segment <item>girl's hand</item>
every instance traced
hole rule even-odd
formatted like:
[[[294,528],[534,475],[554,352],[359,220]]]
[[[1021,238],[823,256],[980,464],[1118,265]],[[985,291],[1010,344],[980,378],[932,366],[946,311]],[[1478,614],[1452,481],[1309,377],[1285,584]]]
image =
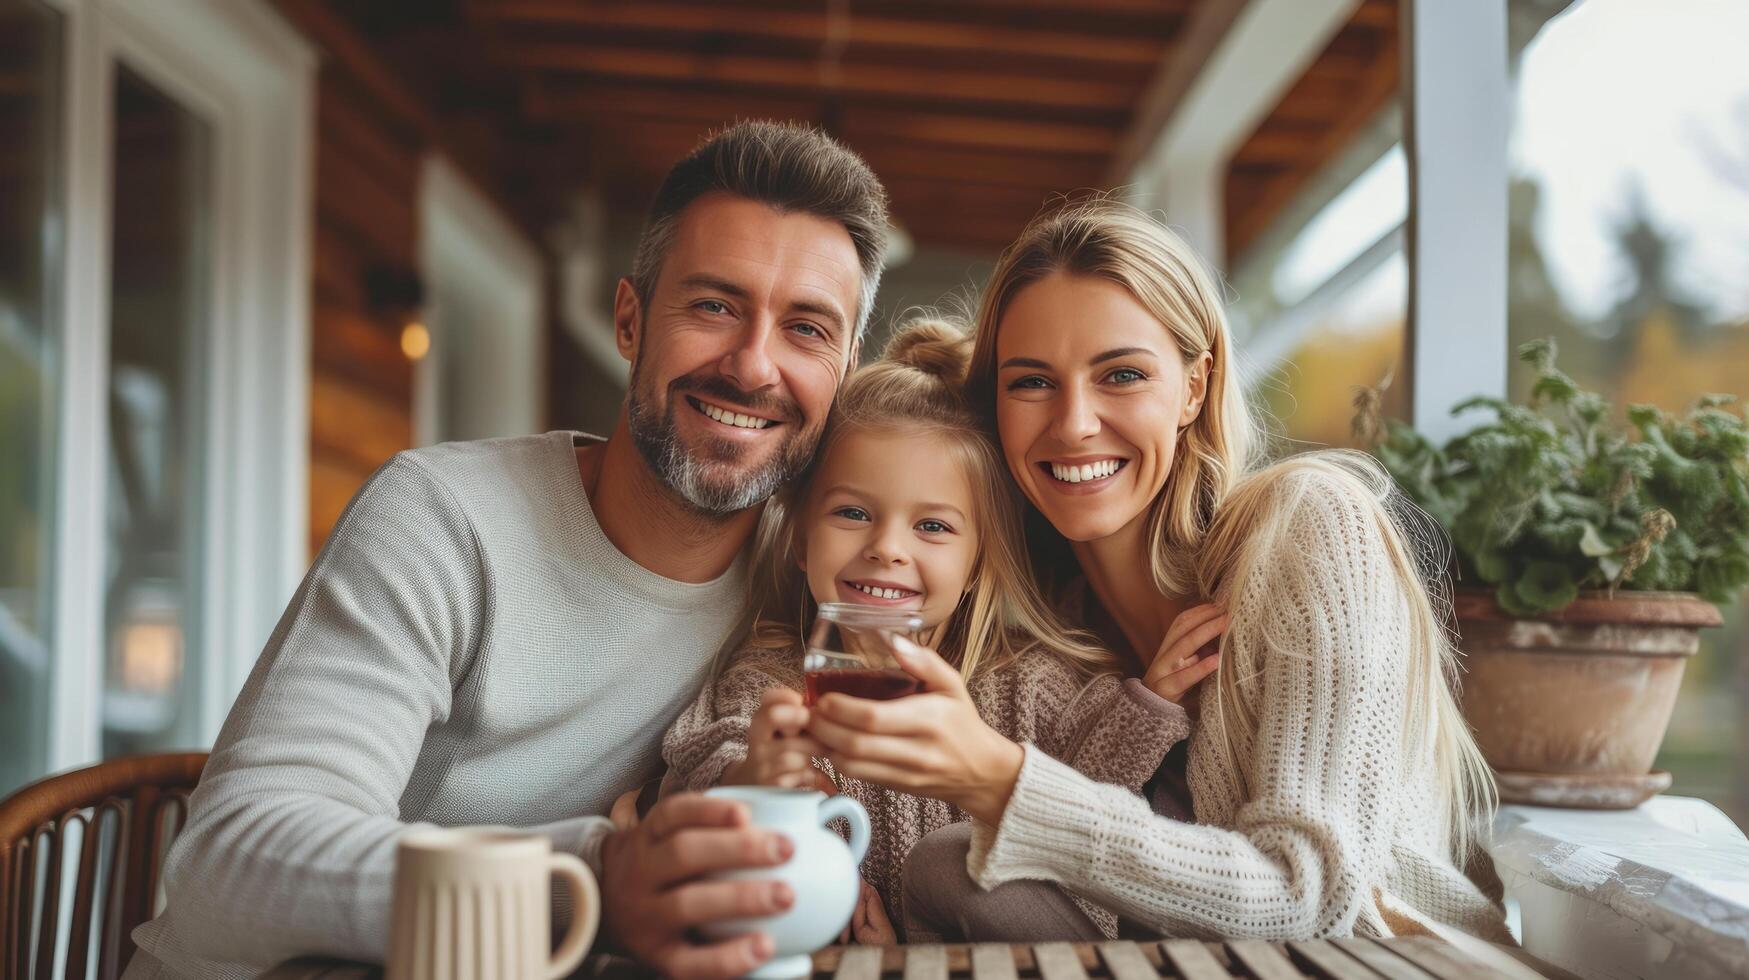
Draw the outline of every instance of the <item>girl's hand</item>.
[[[813,767],[811,758],[826,755],[821,745],[803,733],[809,724],[810,714],[800,693],[788,688],[772,687],[765,692],[759,710],[752,719],[748,734],[747,757],[724,772],[723,785],[758,785],[817,789],[816,777],[825,775]]]
[[[865,881],[861,884],[861,895],[853,915],[849,929],[858,944],[876,946],[896,945],[898,940],[878,892]]]
[[[1219,641],[1229,625],[1229,618],[1223,609],[1213,604],[1203,604],[1185,610],[1174,619],[1153,661],[1148,665],[1142,680],[1149,689],[1168,701],[1178,702],[1198,684],[1213,673],[1220,664]]]
[[[957,671],[933,651],[897,637],[892,641],[899,665],[922,682],[923,692],[890,701],[873,701],[832,692],[815,704],[807,729],[839,773],[912,794],[941,799],[992,825],[1000,821],[1025,757],[1021,747],[990,728],[979,715]]]

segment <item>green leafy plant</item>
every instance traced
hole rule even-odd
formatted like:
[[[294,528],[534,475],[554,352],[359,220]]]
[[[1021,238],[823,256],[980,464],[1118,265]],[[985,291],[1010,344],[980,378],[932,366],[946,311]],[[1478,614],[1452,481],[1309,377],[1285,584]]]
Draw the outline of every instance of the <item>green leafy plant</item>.
[[[1453,542],[1461,580],[1494,585],[1500,606],[1514,615],[1529,616],[1563,609],[1584,588],[1692,591],[1721,606],[1749,581],[1749,422],[1729,409],[1733,396],[1707,394],[1680,418],[1640,403],[1626,409],[1627,428],[1613,422],[1610,404],[1600,395],[1584,390],[1555,366],[1556,348],[1552,339],[1522,345],[1518,356],[1538,370],[1527,406],[1493,398],[1474,398],[1456,407],[1454,414],[1491,408],[1495,418],[1439,447],[1404,422],[1379,419],[1377,389],[1364,390],[1356,400],[1355,429],[1405,492],[1447,530]]]

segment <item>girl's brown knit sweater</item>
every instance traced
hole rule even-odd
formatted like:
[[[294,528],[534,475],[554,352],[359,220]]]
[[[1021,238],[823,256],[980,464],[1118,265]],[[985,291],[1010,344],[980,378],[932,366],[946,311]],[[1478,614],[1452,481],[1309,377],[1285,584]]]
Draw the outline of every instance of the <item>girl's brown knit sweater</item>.
[[[1028,743],[1099,783],[1118,785],[1135,794],[1155,774],[1168,750],[1191,732],[1185,710],[1148,690],[1140,681],[1106,673],[1087,680],[1057,656],[1034,650],[995,670],[980,672],[967,688],[982,717],[991,727],[1016,743]],[[803,688],[800,653],[751,648],[742,651],[667,732],[662,752],[669,767],[663,792],[706,789],[717,784],[726,770],[746,757],[748,727],[769,687]],[[892,922],[902,924],[899,883],[904,857],[921,836],[970,817],[962,811],[938,800],[914,796],[834,773],[826,760],[815,760],[842,793],[859,801],[869,813],[872,843],[862,866],[863,877],[880,893]],[[1077,901],[1108,934],[1115,936],[1116,917],[1102,908]]]

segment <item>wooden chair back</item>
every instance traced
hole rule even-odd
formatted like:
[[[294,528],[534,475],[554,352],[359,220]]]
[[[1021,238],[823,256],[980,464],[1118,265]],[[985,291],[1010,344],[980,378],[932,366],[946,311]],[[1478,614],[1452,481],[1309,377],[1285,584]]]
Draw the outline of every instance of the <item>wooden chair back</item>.
[[[189,793],[198,781],[208,754],[181,753],[122,758],[43,779],[18,791],[0,803],[0,980],[115,979],[134,953],[132,929],[153,916],[165,853],[187,819]],[[56,971],[57,950],[65,948],[64,967]]]

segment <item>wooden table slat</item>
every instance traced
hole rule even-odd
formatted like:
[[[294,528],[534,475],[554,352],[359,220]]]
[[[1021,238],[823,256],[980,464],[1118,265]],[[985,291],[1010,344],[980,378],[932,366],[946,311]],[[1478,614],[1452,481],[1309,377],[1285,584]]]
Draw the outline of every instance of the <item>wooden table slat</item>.
[[[905,980],[947,980],[949,973],[946,947],[940,944],[922,944],[909,946],[903,962],[902,975]]]
[[[1209,947],[1200,942],[1189,940],[1168,940],[1159,944],[1167,960],[1184,980],[1229,980],[1232,975],[1220,961]]]
[[[1348,938],[1284,943],[1232,939],[1226,943],[1193,941],[1014,944],[925,944],[883,947],[837,946],[819,950],[814,957],[814,978],[852,980],[1012,980],[1161,980],[1162,976],[1190,980],[1231,980],[1234,976],[1262,980],[1290,980],[1301,977],[1341,980],[1466,980],[1485,977],[1506,980],[1536,980],[1545,976],[1572,978],[1537,961],[1520,951],[1459,934],[1378,939]],[[262,975],[260,980],[383,980],[381,966],[309,958],[286,962]],[[654,972],[624,956],[597,954],[589,957],[578,975],[593,980],[655,980]]]
[[[1388,948],[1443,980],[1487,980],[1498,976],[1497,972],[1482,965],[1452,945],[1425,935],[1394,938]]]
[[[1331,944],[1364,963],[1381,975],[1392,980],[1437,980],[1437,978],[1392,951],[1382,941],[1361,937],[1330,939]]]
[[[882,968],[883,948],[871,946],[851,946],[842,952],[835,975],[836,980],[879,980]]]
[[[1114,941],[1099,944],[1098,949],[1108,974],[1114,980],[1157,980],[1160,974],[1156,966],[1149,961],[1138,944],[1132,942]]]
[[[1233,940],[1225,945],[1233,958],[1256,980],[1303,980],[1304,976],[1283,951],[1269,942],[1258,940]]]
[[[971,946],[971,972],[973,980],[1016,980],[1018,973],[1016,962],[1007,944],[982,943]]]
[[[1035,943],[1033,950],[1040,976],[1044,980],[1088,980],[1088,975],[1076,946],[1067,942]]]
[[[1289,941],[1287,949],[1296,962],[1307,964],[1315,972],[1308,975],[1336,980],[1377,980],[1378,975],[1375,971],[1326,941]]]

